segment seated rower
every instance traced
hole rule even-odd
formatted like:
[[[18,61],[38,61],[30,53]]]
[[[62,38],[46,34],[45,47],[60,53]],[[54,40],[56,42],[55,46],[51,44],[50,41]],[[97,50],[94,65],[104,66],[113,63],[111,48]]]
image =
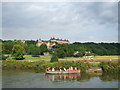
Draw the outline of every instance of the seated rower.
[[[54,67],[53,69],[52,67],[52,71],[55,71]]]
[[[65,72],[66,70],[66,68],[62,68],[64,69]]]
[[[71,67],[69,67],[69,70],[71,70]]]
[[[72,71],[73,69],[72,65],[71,67],[70,67]]]
[[[76,66],[74,69],[77,70]]]
[[[50,67],[49,67],[45,70],[49,71],[50,69]]]

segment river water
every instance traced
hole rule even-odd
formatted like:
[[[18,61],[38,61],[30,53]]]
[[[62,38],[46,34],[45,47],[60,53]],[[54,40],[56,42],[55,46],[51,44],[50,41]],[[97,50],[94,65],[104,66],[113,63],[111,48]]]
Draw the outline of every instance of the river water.
[[[100,73],[96,73],[82,74],[84,73],[78,74],[61,75],[47,75],[44,73],[36,73],[32,71],[28,71],[14,70],[3,70],[2,81],[2,88],[118,88],[118,75],[116,74]]]

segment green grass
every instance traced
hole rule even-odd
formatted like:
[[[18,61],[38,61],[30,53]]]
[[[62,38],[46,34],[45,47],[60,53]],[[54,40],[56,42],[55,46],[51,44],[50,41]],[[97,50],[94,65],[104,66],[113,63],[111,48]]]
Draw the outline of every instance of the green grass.
[[[51,59],[51,55],[48,56],[40,55],[40,57],[33,57],[30,55],[25,55],[24,57],[25,59],[23,60],[45,60],[49,61]],[[120,56],[96,56],[92,58],[94,59],[92,60],[111,60],[109,59],[114,60],[118,60],[118,57]],[[74,61],[81,60],[88,60],[88,58],[76,57],[67,57],[63,58],[59,58],[59,61],[71,61],[76,60]],[[6,60],[14,60],[14,58],[9,55],[9,58]]]
[[[120,56],[96,56],[92,58],[94,59],[92,60],[109,60],[112,59],[110,60],[118,59],[118,57],[120,57]],[[67,57],[59,59],[60,60],[88,60],[88,58],[78,57]]]
[[[88,62],[94,66],[97,66],[95,67],[99,66],[100,62]]]
[[[50,60],[51,58],[51,56],[48,56],[40,55],[40,57],[33,57],[30,55],[25,55],[24,57],[25,59],[23,60]],[[8,56],[10,57],[6,60],[13,60],[15,59],[11,56]]]
[[[67,57],[63,58],[58,59],[60,60],[84,60],[84,58],[80,57]]]
[[[118,57],[120,57],[120,56],[94,56],[96,57],[93,59],[118,59]]]
[[[26,55],[23,57],[27,58],[24,60],[50,60],[51,58],[51,56],[48,56],[40,55],[40,57],[33,57],[30,55]]]

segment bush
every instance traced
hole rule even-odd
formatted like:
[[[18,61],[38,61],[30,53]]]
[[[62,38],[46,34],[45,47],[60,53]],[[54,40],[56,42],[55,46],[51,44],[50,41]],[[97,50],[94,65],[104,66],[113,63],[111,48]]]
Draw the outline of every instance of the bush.
[[[5,60],[10,56],[6,56],[2,55],[2,60]],[[1,59],[1,58],[0,57],[0,59]]]
[[[101,61],[100,66],[104,72],[120,72],[120,68],[118,67],[120,67],[120,63],[118,62],[102,62]]]
[[[54,55],[51,57],[51,61],[49,62],[57,62],[58,61],[58,57]]]

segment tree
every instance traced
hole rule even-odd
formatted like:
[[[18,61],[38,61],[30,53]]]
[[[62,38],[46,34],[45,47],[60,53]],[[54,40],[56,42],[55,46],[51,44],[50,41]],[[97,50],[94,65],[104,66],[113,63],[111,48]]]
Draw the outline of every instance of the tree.
[[[46,44],[42,44],[39,48],[40,48],[40,54],[43,55],[45,54],[43,53],[48,51]]]
[[[17,60],[20,60],[25,59],[23,57],[25,53],[25,51],[24,47],[18,44],[17,44],[13,46],[12,53],[11,55]]]
[[[39,48],[37,47],[33,47],[31,51],[33,51],[31,53],[33,57],[39,57]]]
[[[74,50],[70,48],[66,48],[66,56],[69,57],[73,56],[74,52]]]
[[[64,58],[66,55],[65,51],[63,49],[59,48],[60,49],[55,50],[54,56],[55,55],[60,58]]]
[[[26,40],[25,43],[26,44],[29,46],[30,45],[36,45],[38,41],[30,40]]]
[[[14,45],[14,42],[10,40],[6,41],[4,41],[2,45],[2,49],[4,49],[4,54],[11,54],[12,49]]]
[[[32,55],[32,53],[34,50],[34,48],[38,47],[34,45],[29,45],[27,48],[27,53],[28,55]]]
[[[57,62],[58,61],[58,57],[55,55],[54,54],[51,58],[50,62]]]
[[[76,54],[75,53],[74,57],[83,57],[85,54],[81,52],[80,52]]]

